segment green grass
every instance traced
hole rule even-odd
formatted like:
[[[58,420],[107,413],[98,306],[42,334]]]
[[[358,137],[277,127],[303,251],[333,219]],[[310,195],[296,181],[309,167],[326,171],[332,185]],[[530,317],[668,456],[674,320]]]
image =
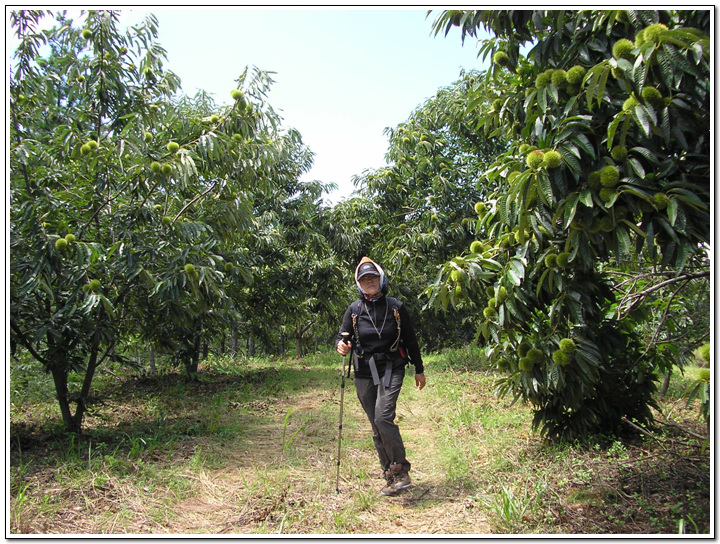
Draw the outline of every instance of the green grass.
[[[701,449],[701,441],[668,424],[652,430],[657,440],[640,435],[592,437],[582,444],[546,444],[530,431],[531,408],[493,396],[496,374],[485,368],[478,351],[464,348],[426,356],[428,386],[419,392],[409,372],[398,405],[398,420],[412,465],[413,488],[396,497],[383,498],[378,491],[383,486],[368,424],[350,381],[345,389],[340,492],[335,491],[341,360],[336,354],[322,354],[302,359],[207,360],[200,368],[201,382],[188,384],[180,374],[122,381],[101,372],[93,394],[103,402],[92,407],[82,437],[64,435],[47,383],[32,381],[11,391],[10,533],[15,534],[246,534],[556,534],[655,534],[709,531],[709,451]],[[674,377],[658,418],[672,417],[673,423],[702,435],[704,428],[695,405],[686,410],[682,394],[697,370],[688,367],[684,376]]]

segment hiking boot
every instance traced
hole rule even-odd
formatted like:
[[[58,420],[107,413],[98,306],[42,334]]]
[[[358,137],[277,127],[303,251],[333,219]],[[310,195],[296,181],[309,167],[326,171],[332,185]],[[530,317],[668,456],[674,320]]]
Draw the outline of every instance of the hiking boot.
[[[412,484],[408,472],[402,471],[401,472],[394,474],[394,482],[393,486],[396,491],[399,491],[406,488],[410,487]]]
[[[402,464],[391,465],[389,470],[384,471],[384,476],[386,480],[387,484],[381,492],[385,495],[392,495],[411,486],[411,480],[407,471],[402,471]]]
[[[383,475],[386,481],[386,485],[381,491],[382,494],[387,496],[395,494],[399,490],[396,490],[394,486],[395,482],[395,476],[392,470],[388,470],[383,471]]]

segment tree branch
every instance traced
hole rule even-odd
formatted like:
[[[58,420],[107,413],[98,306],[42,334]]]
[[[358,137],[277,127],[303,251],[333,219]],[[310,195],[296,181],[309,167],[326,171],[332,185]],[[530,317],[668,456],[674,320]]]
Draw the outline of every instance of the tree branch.
[[[216,181],[205,191],[197,196],[185,205],[177,214],[173,220],[173,222],[177,221],[177,220],[189,207],[202,198],[211,192],[217,186],[218,182]]]
[[[11,319],[11,327],[12,329],[18,337],[21,343],[31,354],[34,358],[42,364],[47,367],[49,366],[49,362],[43,357],[35,350],[30,342],[14,320]]]
[[[710,273],[709,269],[701,272],[685,274],[659,283],[637,293],[629,294],[625,297],[625,300],[629,301],[626,307],[618,307],[618,314],[619,318],[624,317],[632,308],[639,301],[646,298],[652,293],[670,285],[680,282],[686,282],[690,280],[705,277],[709,277]]]

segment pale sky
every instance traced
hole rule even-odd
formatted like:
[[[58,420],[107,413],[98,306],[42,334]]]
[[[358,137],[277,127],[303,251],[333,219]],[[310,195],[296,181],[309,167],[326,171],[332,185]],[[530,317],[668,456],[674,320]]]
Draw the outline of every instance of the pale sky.
[[[340,189],[327,197],[332,203],[346,197],[354,190],[351,178],[366,169],[384,166],[387,143],[383,130],[405,121],[415,107],[434,95],[439,88],[449,85],[459,78],[461,69],[481,68],[475,40],[469,39],[462,45],[458,28],[434,38],[431,32],[432,22],[439,12],[435,11],[426,19],[427,9],[332,8],[161,8],[143,7],[157,16],[159,23],[159,42],[168,53],[168,67],[181,78],[183,91],[192,96],[199,88],[211,93],[218,103],[229,103],[234,81],[247,65],[274,72],[274,83],[268,101],[284,117],[284,126],[296,128],[315,155],[313,168],[303,179],[337,183]],[[141,19],[142,12],[125,13],[133,23]]]
[[[273,72],[275,82],[268,97],[269,103],[284,119],[284,128],[296,128],[315,155],[313,169],[301,179],[338,183],[339,189],[326,198],[333,203],[349,196],[354,189],[351,178],[367,169],[384,166],[387,138],[382,131],[405,121],[414,109],[444,87],[459,79],[461,70],[487,68],[477,56],[477,42],[470,37],[462,46],[459,29],[452,29],[446,38],[442,32],[436,37],[431,32],[432,23],[440,11],[434,11],[426,18],[427,9],[397,7],[390,9],[379,7],[264,7],[252,8],[163,6],[121,7],[123,24],[137,24],[150,11],[160,20],[158,41],[168,54],[167,67],[181,78],[183,92],[192,96],[201,88],[211,94],[219,104],[231,103],[230,94],[246,65]],[[76,7],[68,11],[79,22]]]

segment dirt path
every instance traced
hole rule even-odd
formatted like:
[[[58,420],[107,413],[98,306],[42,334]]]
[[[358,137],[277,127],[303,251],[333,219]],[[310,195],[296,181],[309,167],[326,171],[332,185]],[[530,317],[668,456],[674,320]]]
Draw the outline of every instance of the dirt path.
[[[228,448],[226,465],[218,469],[201,469],[182,475],[192,480],[193,493],[177,504],[174,517],[151,531],[181,534],[247,534],[251,533],[350,534],[486,534],[490,532],[482,507],[460,488],[450,486],[437,474],[438,453],[431,449],[417,452],[418,443],[433,443],[426,439],[436,431],[430,414],[431,406],[402,393],[398,408],[398,416],[408,451],[415,451],[414,486],[395,497],[383,497],[380,493],[383,484],[365,417],[351,385],[346,391],[345,400],[340,494],[335,491],[339,387],[331,391],[312,391],[289,399],[269,399],[248,424],[248,432],[236,446]],[[282,447],[296,431],[290,446],[284,452]]]

